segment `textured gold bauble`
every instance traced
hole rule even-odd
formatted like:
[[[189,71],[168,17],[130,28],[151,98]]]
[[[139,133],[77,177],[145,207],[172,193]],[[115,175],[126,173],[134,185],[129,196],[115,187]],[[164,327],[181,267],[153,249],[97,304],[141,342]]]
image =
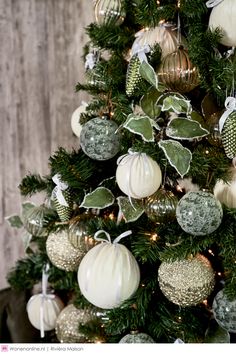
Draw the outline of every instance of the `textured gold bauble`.
[[[149,219],[157,223],[163,223],[173,221],[176,217],[176,209],[178,202],[178,198],[170,191],[166,190],[162,188],[152,195],[153,196],[148,197],[145,203],[145,211]]]
[[[83,325],[92,320],[95,319],[95,313],[90,309],[81,309],[77,308],[72,304],[70,304],[64,308],[59,315],[56,322],[56,326],[55,330],[58,341],[62,343],[90,343],[89,339],[82,333],[79,330],[79,325]]]
[[[197,69],[190,60],[188,53],[184,48],[180,47],[178,50],[170,54],[166,55],[163,59],[159,68],[158,69],[158,77],[161,82],[168,88],[172,90],[177,91],[181,93],[185,93],[189,92],[195,88],[199,83],[199,74]]]
[[[95,20],[97,24],[102,25],[106,24],[119,25],[123,22],[125,17],[125,13],[123,8],[122,5],[121,0],[96,0],[94,10],[95,16]]]
[[[95,217],[92,213],[88,212],[84,212],[86,213],[77,216],[70,221],[68,232],[68,238],[70,242],[74,247],[78,249],[85,254],[96,244],[96,242],[93,237],[89,234],[88,227],[88,223],[90,219]]]
[[[73,247],[68,239],[68,234],[66,231],[62,231],[58,233],[53,233],[48,236],[46,243],[46,251],[49,258],[53,265],[60,269],[67,271],[73,271],[77,270],[80,263],[84,255],[84,253]]]
[[[163,262],[160,266],[158,272],[158,279],[160,288],[162,292],[167,298],[170,301],[183,307],[194,306],[201,302],[209,296],[213,290],[215,283],[214,271],[213,270],[211,264],[207,258],[202,255],[198,254],[196,256],[188,259],[173,261],[175,262]]]

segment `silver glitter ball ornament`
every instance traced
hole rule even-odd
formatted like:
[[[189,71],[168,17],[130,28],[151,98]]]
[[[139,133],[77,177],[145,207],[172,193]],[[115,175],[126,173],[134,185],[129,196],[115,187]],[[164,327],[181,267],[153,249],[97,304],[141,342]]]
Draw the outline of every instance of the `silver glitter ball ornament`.
[[[214,289],[215,281],[214,272],[208,259],[202,255],[198,254],[194,257],[191,257],[187,259],[174,261],[175,262],[163,262],[158,269],[158,279],[160,288],[162,292],[167,298],[170,301],[178,305],[185,307],[190,306],[194,306],[201,302],[209,296]]]
[[[126,335],[118,342],[122,344],[137,343],[155,343],[153,339],[147,334],[145,333],[140,333],[135,331],[128,334]]]
[[[82,333],[79,330],[79,325],[83,325],[92,320],[95,319],[95,314],[93,310],[89,309],[82,309],[76,308],[73,304],[69,304],[62,310],[58,317],[56,322],[56,326],[55,330],[57,338],[61,343],[90,343],[89,339]]]
[[[80,263],[84,255],[84,253],[73,247],[68,239],[68,233],[65,231],[60,231],[62,232],[50,234],[47,239],[46,244],[46,251],[49,258],[53,265],[60,269],[67,271],[73,271],[77,270]]]

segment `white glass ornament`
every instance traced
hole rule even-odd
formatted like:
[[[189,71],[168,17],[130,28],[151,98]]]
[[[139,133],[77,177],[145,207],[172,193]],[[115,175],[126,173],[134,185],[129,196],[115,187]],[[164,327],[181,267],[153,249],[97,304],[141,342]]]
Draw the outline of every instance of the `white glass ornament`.
[[[87,104],[83,102],[82,105],[77,108],[73,113],[71,119],[71,128],[74,134],[78,137],[80,137],[80,134],[83,126],[81,125],[80,120],[81,113],[85,113],[86,112],[86,108]]]
[[[142,48],[147,45],[151,47],[158,43],[162,51],[162,57],[163,57],[177,50],[180,44],[185,43],[185,39],[180,35],[179,38],[176,30],[173,25],[167,23],[163,23],[153,28],[145,28],[140,31],[136,33],[135,37],[136,37],[131,49],[131,57],[133,54],[133,52],[137,45]]]
[[[118,185],[122,192],[131,197],[135,199],[141,199],[149,196],[156,192],[160,186],[162,181],[162,175],[161,170],[159,166],[156,161],[155,161],[145,153],[133,153],[129,152],[129,153],[120,157],[117,162],[118,166],[116,172],[116,181]]]
[[[219,180],[216,184],[214,188],[214,194],[217,199],[223,204],[227,206],[229,208],[236,208],[236,181],[234,181],[230,183],[226,183],[221,180]]]
[[[132,254],[124,245],[118,244],[119,240],[124,237],[130,235],[131,231],[128,231],[122,234],[118,237],[112,243],[109,234],[102,230],[99,230],[94,237],[96,241],[104,241],[92,248],[84,257],[79,265],[78,274],[78,281],[81,292],[88,301],[99,308],[108,309],[119,307],[122,303],[124,301],[132,296],[138,288],[140,280],[140,272],[138,264],[136,260]],[[102,239],[97,237],[101,233],[105,233],[107,240]]]
[[[235,29],[236,7],[236,1],[234,0],[224,0],[220,2],[220,3],[213,7],[209,19],[209,28],[213,30],[214,30],[218,27],[222,32],[222,36],[220,40],[220,43],[226,46],[232,47],[236,46],[236,33]]]
[[[28,317],[30,322],[36,329],[41,330],[42,326],[45,331],[53,330],[56,326],[56,321],[60,313],[64,307],[64,304],[58,296],[49,294],[36,294],[30,298],[27,304],[27,309]],[[43,314],[43,318],[41,318],[41,311]]]

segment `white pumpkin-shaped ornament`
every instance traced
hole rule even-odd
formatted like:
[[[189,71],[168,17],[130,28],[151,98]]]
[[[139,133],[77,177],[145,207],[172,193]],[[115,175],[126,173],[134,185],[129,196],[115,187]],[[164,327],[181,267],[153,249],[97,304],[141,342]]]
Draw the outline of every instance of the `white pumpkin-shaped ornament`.
[[[131,234],[131,231],[125,232],[119,236],[111,243],[110,235],[102,229],[93,236],[95,240],[103,242],[93,247],[84,257],[79,265],[78,274],[78,281],[81,292],[88,301],[99,308],[106,309],[118,308],[122,303],[124,301],[131,297],[136,291],[139,285],[140,279],[140,272],[138,264],[135,258],[129,250],[125,246],[117,243],[123,238]],[[98,237],[102,233],[106,234],[107,240]]]
[[[209,28],[213,30],[217,28],[221,29],[222,35],[220,43],[226,46],[232,47],[236,46],[236,29],[235,25],[236,11],[236,0],[209,0],[206,4],[209,8],[213,7],[210,15],[209,22]]]
[[[131,57],[133,54],[133,52],[137,45],[142,48],[148,45],[152,47],[158,43],[162,51],[162,58],[171,53],[172,53],[178,49],[179,45],[185,43],[186,41],[182,36],[178,35],[176,28],[174,25],[167,23],[160,23],[159,25],[153,28],[145,28],[136,33],[135,37],[136,37],[131,49]]]
[[[158,164],[149,156],[145,153],[134,153],[129,150],[129,153],[120,157],[117,161],[118,166],[116,172],[116,181],[118,185],[122,192],[129,196],[129,198],[140,199],[147,197],[155,193],[159,188],[161,184],[162,180],[162,175],[161,170]]]
[[[42,293],[34,295],[28,301],[26,309],[30,323],[37,329],[40,330],[40,334],[42,339],[44,337],[45,331],[49,331],[55,329],[56,325],[56,321],[60,313],[64,307],[64,304],[61,299],[57,296],[53,294],[48,294],[47,291],[48,275],[49,265],[47,265],[43,271],[42,278]]]
[[[89,105],[83,101],[81,106],[78,107],[73,113],[71,119],[71,128],[74,134],[79,138],[80,136],[81,131],[83,127],[83,125],[81,125],[80,120],[81,114],[86,112],[86,107]]]
[[[224,181],[220,180],[216,183],[216,184],[214,188],[214,196],[223,204],[229,208],[236,208],[236,180],[234,180],[230,183],[225,183]]]

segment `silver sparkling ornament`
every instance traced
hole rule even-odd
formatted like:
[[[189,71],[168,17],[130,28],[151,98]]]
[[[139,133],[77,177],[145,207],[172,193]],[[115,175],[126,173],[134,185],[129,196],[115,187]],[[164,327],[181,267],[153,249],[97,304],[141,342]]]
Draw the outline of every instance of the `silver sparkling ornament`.
[[[215,281],[214,271],[213,270],[211,264],[207,258],[202,255],[198,254],[194,257],[191,257],[187,259],[174,261],[175,262],[163,262],[158,269],[158,278],[160,289],[167,299],[172,302],[183,307],[192,306],[196,305],[208,297],[214,289]]]
[[[53,265],[60,269],[67,271],[73,271],[77,270],[80,263],[84,255],[84,253],[73,247],[68,239],[68,234],[66,231],[62,231],[58,233],[53,233],[48,236],[46,243],[46,251],[49,258]]]
[[[133,343],[155,343],[153,339],[147,334],[145,333],[134,332],[136,331],[132,332],[130,333],[132,334],[128,334],[123,337],[119,342],[120,343],[126,344]]]
[[[68,234],[68,238],[71,244],[76,248],[82,253],[86,254],[96,243],[96,242],[93,237],[89,234],[88,227],[88,222],[91,218],[95,217],[93,214],[88,211],[86,211],[86,212],[82,214],[77,216],[70,221],[69,225]]]
[[[178,203],[176,210],[176,214],[177,220],[182,229],[187,233],[198,236],[210,234],[218,228],[221,223],[223,215],[223,212],[221,204],[214,196],[213,194],[207,192],[201,191],[194,192],[188,192],[182,197]]]
[[[214,316],[215,319],[220,326],[230,332],[235,333],[236,333],[236,299],[234,300],[229,300],[224,292],[224,290],[220,290],[216,295],[213,301],[212,308]]]
[[[56,322],[56,326],[55,330],[57,338],[61,343],[90,343],[89,339],[82,333],[79,330],[79,325],[83,325],[92,320],[95,319],[95,313],[90,309],[82,309],[76,308],[73,304],[69,304],[62,310],[58,317]]]
[[[93,118],[84,124],[80,136],[80,144],[83,151],[87,155],[92,159],[97,160],[107,160],[112,158],[119,152],[120,148],[120,134],[117,132],[118,126],[114,121],[98,118]]]
[[[42,205],[33,207],[28,210],[23,216],[23,224],[25,228],[28,232],[34,236],[47,236],[48,234],[47,228],[52,218],[55,218],[56,214],[54,210],[45,206],[43,203]]]
[[[176,209],[178,202],[178,198],[170,191],[166,190],[162,188],[155,193],[149,197],[147,199],[145,203],[145,211],[149,219],[157,223],[164,223],[169,222],[175,220],[176,216]]]

